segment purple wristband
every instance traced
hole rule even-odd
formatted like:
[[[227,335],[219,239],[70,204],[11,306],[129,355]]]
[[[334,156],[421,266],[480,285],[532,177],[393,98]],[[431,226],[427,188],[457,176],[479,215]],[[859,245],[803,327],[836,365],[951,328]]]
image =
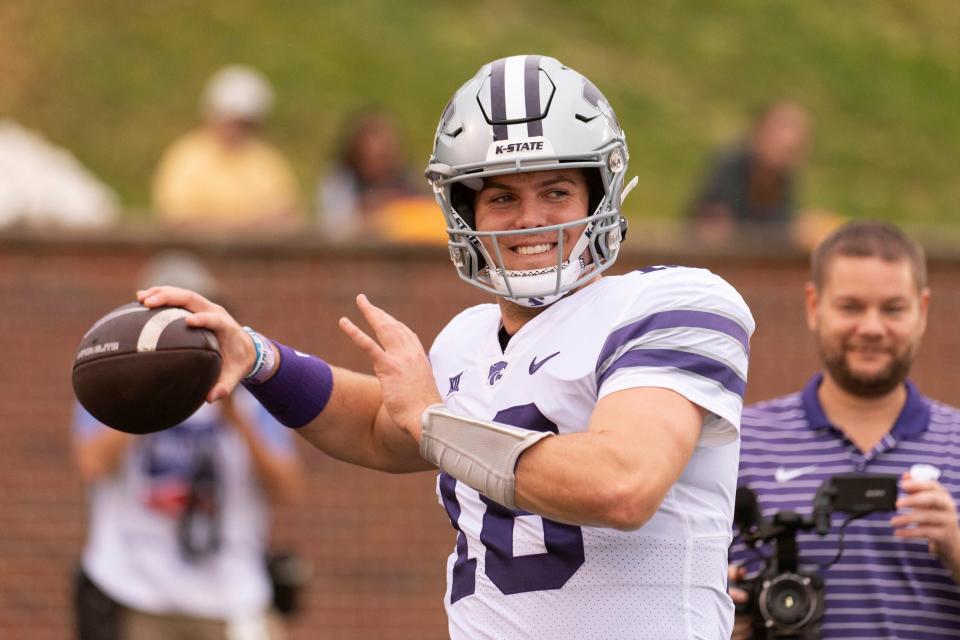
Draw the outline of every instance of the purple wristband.
[[[274,375],[268,380],[260,384],[243,381],[243,386],[282,424],[291,428],[299,428],[309,423],[321,413],[329,401],[333,388],[333,376],[331,367],[323,360],[312,355],[304,354],[274,341],[280,355],[280,364]]]

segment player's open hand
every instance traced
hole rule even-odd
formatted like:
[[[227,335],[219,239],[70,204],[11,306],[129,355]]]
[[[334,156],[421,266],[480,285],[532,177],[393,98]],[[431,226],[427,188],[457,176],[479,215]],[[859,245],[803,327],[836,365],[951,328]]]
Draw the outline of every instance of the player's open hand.
[[[164,306],[181,307],[193,313],[184,320],[188,325],[194,327],[202,327],[214,332],[219,342],[222,361],[220,376],[207,396],[207,401],[212,402],[230,395],[239,382],[252,368],[256,354],[250,337],[224,308],[189,290],[166,286],[158,286],[137,292],[137,298],[140,303],[149,308]]]
[[[904,473],[900,485],[901,489],[906,495],[897,500],[897,507],[902,511],[890,521],[897,537],[927,539],[929,550],[952,568],[960,564],[960,525],[958,521],[957,507],[951,495],[943,485],[936,481],[923,481],[912,479],[909,473]]]
[[[370,302],[364,294],[357,296],[357,305],[366,322],[373,330],[376,341],[347,318],[340,318],[340,327],[371,360],[376,375],[380,382],[383,404],[393,420],[419,442],[420,438],[420,416],[427,407],[441,402],[428,358],[419,338],[410,328]]]

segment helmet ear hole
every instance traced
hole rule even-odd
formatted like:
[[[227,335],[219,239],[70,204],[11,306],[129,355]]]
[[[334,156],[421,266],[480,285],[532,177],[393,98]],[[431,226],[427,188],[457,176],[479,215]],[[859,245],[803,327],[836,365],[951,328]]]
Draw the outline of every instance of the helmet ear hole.
[[[452,207],[457,213],[467,224],[471,230],[476,230],[476,222],[474,208],[475,196],[475,192],[464,185],[459,183],[453,183],[451,186],[450,198]]]
[[[605,194],[602,176],[599,169],[590,168],[582,170],[587,183],[589,197],[588,202],[588,212],[591,216],[596,211],[603,199]]]
[[[468,187],[460,183],[452,183],[450,187],[450,202],[452,208],[468,227],[471,231],[476,231],[476,220],[474,206],[476,192]],[[473,257],[470,261],[471,273],[476,273],[486,267],[486,261],[481,252],[475,246],[472,250]],[[475,238],[469,241],[474,244],[478,244],[479,240]]]

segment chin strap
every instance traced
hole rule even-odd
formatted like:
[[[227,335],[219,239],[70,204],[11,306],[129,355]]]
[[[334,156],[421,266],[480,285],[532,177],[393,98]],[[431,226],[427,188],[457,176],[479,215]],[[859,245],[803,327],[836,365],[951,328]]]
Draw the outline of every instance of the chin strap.
[[[586,266],[582,257],[590,240],[588,234],[594,223],[590,223],[581,234],[570,253],[571,258],[559,265],[536,270],[518,271],[490,269],[489,276],[492,284],[506,299],[522,306],[534,308],[549,305],[566,295],[570,288],[582,275]],[[557,278],[558,267],[560,271],[559,289]],[[562,234],[562,230],[558,230],[558,238]]]

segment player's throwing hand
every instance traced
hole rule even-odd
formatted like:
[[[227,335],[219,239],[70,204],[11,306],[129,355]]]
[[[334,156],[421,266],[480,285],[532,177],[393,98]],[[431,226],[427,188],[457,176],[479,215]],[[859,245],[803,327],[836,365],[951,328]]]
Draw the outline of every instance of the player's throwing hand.
[[[189,326],[206,328],[214,332],[219,342],[222,360],[221,372],[217,381],[207,396],[207,401],[212,402],[230,395],[241,379],[250,371],[255,359],[255,351],[249,336],[225,308],[212,302],[195,292],[180,288],[165,286],[158,286],[137,292],[137,301],[149,308],[164,306],[181,307],[193,313],[185,320]]]

